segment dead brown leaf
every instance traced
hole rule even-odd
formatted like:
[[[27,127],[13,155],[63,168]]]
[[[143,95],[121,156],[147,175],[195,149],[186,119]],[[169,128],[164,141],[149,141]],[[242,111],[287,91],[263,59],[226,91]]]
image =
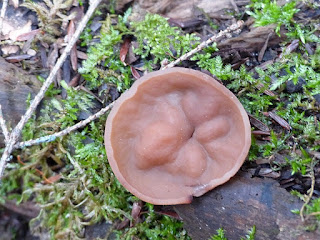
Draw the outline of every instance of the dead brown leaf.
[[[141,77],[137,70],[132,66],[130,66],[131,71],[134,78],[137,80]]]
[[[17,53],[19,50],[20,49],[19,46],[15,45],[3,45],[5,46],[1,46],[1,50],[3,54],[4,55],[8,55]]]
[[[281,126],[283,127],[289,131],[291,130],[291,126],[289,125],[287,121],[286,121],[281,117],[279,116],[275,113],[271,111],[268,112],[263,114],[271,118]]]
[[[47,179],[46,183],[50,183],[51,184],[56,182],[60,180],[62,176],[59,174],[52,176],[48,178]]]
[[[11,56],[6,58],[6,62],[7,61],[11,63],[16,63],[30,58],[33,57],[27,54],[25,54],[23,55]]]
[[[13,41],[17,41],[18,36],[19,36],[26,33],[30,32],[32,30],[31,28],[32,22],[29,20],[25,25],[20,28],[16,29],[13,29],[13,30],[9,32],[9,39],[11,39]]]
[[[32,30],[26,33],[21,34],[17,36],[16,40],[19,41],[26,41],[34,38],[36,35],[41,33],[41,30],[39,29],[34,29],[36,30]]]
[[[125,61],[126,57],[127,54],[130,46],[131,40],[128,38],[126,38],[122,44],[120,50],[120,59],[122,63],[126,66],[127,65]]]
[[[269,132],[270,134],[270,130],[269,127],[252,115],[250,114],[248,114],[250,122],[253,126],[260,130],[264,132]]]
[[[76,44],[72,47],[70,54],[71,65],[73,70],[76,71],[77,71],[78,67],[78,60]],[[70,23],[69,23],[67,32],[68,36],[68,41],[70,41],[75,32],[75,25],[73,20],[70,20]]]

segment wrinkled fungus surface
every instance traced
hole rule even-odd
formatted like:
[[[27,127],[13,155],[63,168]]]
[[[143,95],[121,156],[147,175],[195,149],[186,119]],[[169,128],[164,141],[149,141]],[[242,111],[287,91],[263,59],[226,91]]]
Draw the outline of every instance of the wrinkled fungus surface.
[[[230,179],[239,169],[246,158],[251,142],[251,134],[249,121],[246,113],[239,101],[230,91],[211,77],[199,71],[182,68],[167,69],[150,73],[135,82],[129,91],[125,92],[117,101],[107,119],[105,135],[105,143],[109,162],[118,180],[132,193],[144,201],[155,204],[174,204],[191,203],[193,196],[199,196]]]

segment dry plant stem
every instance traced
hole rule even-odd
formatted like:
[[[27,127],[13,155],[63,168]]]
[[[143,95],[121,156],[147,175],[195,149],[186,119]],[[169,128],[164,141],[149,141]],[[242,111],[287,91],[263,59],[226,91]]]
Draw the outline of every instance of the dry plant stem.
[[[308,218],[312,216],[316,216],[320,215],[320,212],[313,212],[307,215],[305,220],[306,220],[310,219]]]
[[[2,130],[5,140],[6,144],[9,140],[9,132],[6,126],[5,121],[3,117],[2,108],[1,103],[0,105],[0,126]]]
[[[179,63],[187,59],[196,53],[200,51],[206,47],[213,42],[229,33],[239,29],[243,26],[244,22],[241,20],[224,30],[219,32],[218,34],[213,36],[200,44],[194,49],[180,57],[176,60],[163,67],[162,69],[165,69],[173,67]]]
[[[75,33],[71,39],[68,43],[64,51],[58,60],[50,73],[50,74],[44,83],[39,92],[32,101],[30,106],[10,135],[9,140],[6,145],[5,149],[0,161],[0,179],[3,174],[7,160],[8,160],[14,148],[14,146],[17,142],[22,130],[22,129],[31,116],[34,111],[44,96],[46,91],[53,81],[58,71],[61,67],[66,58],[70,52],[74,44],[75,44],[84,28],[86,27],[87,23],[97,7],[100,4],[101,0],[96,0],[91,2],[91,4],[85,15],[79,25]]]
[[[46,142],[51,142],[55,140],[56,138],[64,136],[75,130],[83,127],[92,121],[98,118],[103,115],[113,107],[114,103],[114,102],[102,109],[98,112],[96,114],[92,115],[86,119],[72,126],[54,134],[43,137],[37,139],[31,140],[24,142],[19,143],[14,146],[14,148],[19,148],[28,147],[34,145],[35,145]]]
[[[301,208],[300,211],[300,216],[303,223],[305,221],[304,214],[304,210],[306,206],[307,206],[311,199],[314,191],[315,183],[315,179],[313,167],[312,166],[310,174],[311,182],[311,187],[309,191],[310,191],[305,202]]]
[[[0,15],[0,35],[2,35],[3,20],[4,20],[5,15],[8,3],[8,0],[3,0],[3,2]]]

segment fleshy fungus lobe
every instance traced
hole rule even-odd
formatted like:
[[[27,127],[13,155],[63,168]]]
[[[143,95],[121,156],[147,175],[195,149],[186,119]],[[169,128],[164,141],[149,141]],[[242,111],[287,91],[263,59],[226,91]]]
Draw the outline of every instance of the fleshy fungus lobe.
[[[117,178],[124,187],[139,198],[149,203],[166,205],[190,203],[193,196],[200,196],[217,186],[226,182],[238,171],[247,156],[251,143],[251,135],[250,124],[246,112],[236,97],[226,88],[211,77],[199,71],[182,68],[171,68],[150,73],[137,80],[130,89],[118,99],[109,115],[106,123],[105,138],[105,144],[109,162]]]

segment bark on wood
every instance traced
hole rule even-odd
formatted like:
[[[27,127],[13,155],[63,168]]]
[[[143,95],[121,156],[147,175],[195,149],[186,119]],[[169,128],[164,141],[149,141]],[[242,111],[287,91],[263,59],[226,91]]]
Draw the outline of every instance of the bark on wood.
[[[251,178],[251,173],[240,172],[227,183],[213,190],[201,197],[195,199],[190,205],[181,205],[175,206],[175,209],[182,218],[184,222],[184,226],[193,240],[208,239],[221,227],[226,230],[226,235],[229,240],[235,240],[245,236],[250,228],[255,224],[257,231],[255,240],[268,240],[272,239],[291,240],[307,240],[320,239],[320,232],[307,232],[305,229],[307,223],[302,223],[299,216],[291,212],[292,209],[300,209],[303,203],[284,189],[279,187],[277,181],[272,179]]]
[[[218,44],[219,50],[226,49],[240,49],[238,50],[244,49],[248,52],[253,52],[260,51],[267,39],[269,34],[270,34],[268,43],[268,47],[278,45],[284,38],[284,30],[280,31],[281,38],[274,32],[275,26],[272,25],[263,27],[254,27],[250,22],[252,21],[248,21],[244,24],[250,29],[243,30],[239,36],[224,40]]]
[[[158,13],[170,18],[181,19],[193,18],[200,14],[204,11],[209,16],[213,18],[224,19],[228,19],[232,18],[227,12],[231,10],[235,10],[236,8],[247,4],[250,1],[242,0],[184,0],[140,0],[135,2],[133,10],[134,13],[140,12],[144,10],[153,13]],[[130,0],[120,0],[117,5],[119,9],[125,5]]]
[[[0,102],[7,125],[14,127],[20,119],[20,118],[25,112],[27,107],[26,100],[29,94],[34,95],[40,89],[41,83],[37,80],[35,76],[29,75],[26,71],[22,70],[14,65],[7,62],[4,59],[0,57]],[[4,147],[4,137],[0,129],[0,147]]]

